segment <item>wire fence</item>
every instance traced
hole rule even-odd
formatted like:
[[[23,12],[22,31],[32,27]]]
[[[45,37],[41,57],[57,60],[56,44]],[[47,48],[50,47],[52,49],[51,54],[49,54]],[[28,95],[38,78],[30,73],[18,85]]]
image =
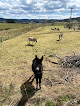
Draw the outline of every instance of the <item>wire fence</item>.
[[[11,39],[20,35],[27,32],[26,30],[26,32],[18,33],[9,34],[6,36],[1,36],[0,38],[0,42],[1,42]]]
[[[2,31],[0,33],[0,44],[2,42],[13,38],[23,34],[24,33],[26,33],[32,30],[41,26],[43,25],[36,25],[34,26],[30,26],[16,29],[15,30],[13,29]]]

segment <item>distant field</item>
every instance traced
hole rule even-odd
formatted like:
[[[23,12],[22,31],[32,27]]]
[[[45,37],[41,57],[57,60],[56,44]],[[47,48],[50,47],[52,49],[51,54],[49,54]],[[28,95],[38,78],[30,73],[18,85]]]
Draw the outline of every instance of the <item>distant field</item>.
[[[26,24],[12,23],[0,23],[0,42],[4,41],[8,39],[10,39],[19,35],[21,35],[21,34],[31,30],[39,26],[41,24],[33,24],[35,23],[30,24]]]
[[[40,25],[38,24],[33,24],[35,23],[31,24],[26,24],[14,23],[0,23],[0,30],[1,30],[14,29],[22,27],[28,27],[31,26],[29,27]]]
[[[44,69],[42,81],[42,89],[38,91],[32,89],[32,87],[36,88],[36,84],[35,80],[29,90],[29,88],[27,89],[26,87],[29,97],[28,105],[27,102],[25,106],[31,105],[29,106],[39,106],[39,105],[43,106],[47,106],[47,104],[53,104],[50,106],[62,106],[67,104],[72,105],[73,102],[74,104],[74,106],[78,106],[76,105],[79,104],[80,100],[80,72],[79,74],[80,69],[74,68],[73,69],[65,68],[62,67],[57,64],[52,64],[54,63],[58,63],[59,59],[55,57],[56,53],[59,57],[63,58],[66,56],[74,55],[74,53],[76,54],[80,54],[80,31],[75,31],[72,29],[70,30],[61,25],[58,25],[54,26],[49,26],[39,27],[29,32],[22,34],[21,35],[9,40],[3,41],[5,42],[0,43],[0,93],[1,95],[0,100],[1,105],[8,105],[15,106],[15,104],[19,102],[21,97],[27,97],[23,95],[24,88],[23,91],[21,88],[24,82],[26,82],[30,77],[33,74],[31,66],[32,65],[32,61],[36,54],[39,58],[43,55],[44,58],[43,63],[43,69]],[[37,38],[38,42],[33,44],[29,45],[27,39],[31,36]],[[54,31],[50,29],[52,28],[56,28],[60,28],[60,31]],[[59,42],[59,34],[62,33],[63,33],[63,37]],[[67,81],[64,79],[68,79],[68,81]],[[54,84],[51,86],[52,82]],[[52,61],[53,63],[49,62]],[[53,54],[53,58],[52,56]]]

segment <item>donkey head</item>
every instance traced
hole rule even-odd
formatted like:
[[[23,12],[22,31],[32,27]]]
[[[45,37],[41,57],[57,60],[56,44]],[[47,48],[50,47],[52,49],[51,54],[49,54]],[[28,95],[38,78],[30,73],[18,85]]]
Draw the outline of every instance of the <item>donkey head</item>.
[[[38,70],[43,70],[42,62],[43,60],[43,55],[40,60],[37,56],[38,55],[36,55],[33,61],[32,65],[32,69],[33,71]]]
[[[36,70],[41,70],[42,66],[43,57],[42,55],[41,59],[38,58],[36,54],[35,58],[36,62]]]

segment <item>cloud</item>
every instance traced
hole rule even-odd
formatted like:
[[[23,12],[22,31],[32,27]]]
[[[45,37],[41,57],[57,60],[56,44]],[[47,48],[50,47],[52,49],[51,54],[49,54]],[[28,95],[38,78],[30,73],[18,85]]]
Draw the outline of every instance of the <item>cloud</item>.
[[[80,4],[80,0],[75,0],[77,1],[73,0],[3,0],[5,1],[1,0],[0,1],[0,17],[7,18],[31,18],[29,19],[34,18],[48,18],[48,17],[52,19],[52,18],[56,19],[60,19],[70,17],[70,9],[72,6],[73,10],[73,17],[76,16],[74,17],[78,16],[79,18],[80,14],[79,16]]]

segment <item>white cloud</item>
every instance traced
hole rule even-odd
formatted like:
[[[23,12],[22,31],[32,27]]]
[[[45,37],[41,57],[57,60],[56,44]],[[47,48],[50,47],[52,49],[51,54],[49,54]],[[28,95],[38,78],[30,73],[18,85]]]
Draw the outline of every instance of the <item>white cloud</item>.
[[[33,0],[26,0],[26,1],[29,5],[32,1]]]
[[[77,17],[78,16],[79,18],[80,14],[79,16],[80,6],[80,0],[3,0],[5,1],[1,0],[0,1],[0,17],[7,18],[5,17],[10,18],[31,18],[29,19],[34,18],[48,18],[48,17],[52,19],[52,18],[57,19],[61,19],[70,17],[70,8],[73,7],[73,15],[71,16],[75,17],[73,16]]]

